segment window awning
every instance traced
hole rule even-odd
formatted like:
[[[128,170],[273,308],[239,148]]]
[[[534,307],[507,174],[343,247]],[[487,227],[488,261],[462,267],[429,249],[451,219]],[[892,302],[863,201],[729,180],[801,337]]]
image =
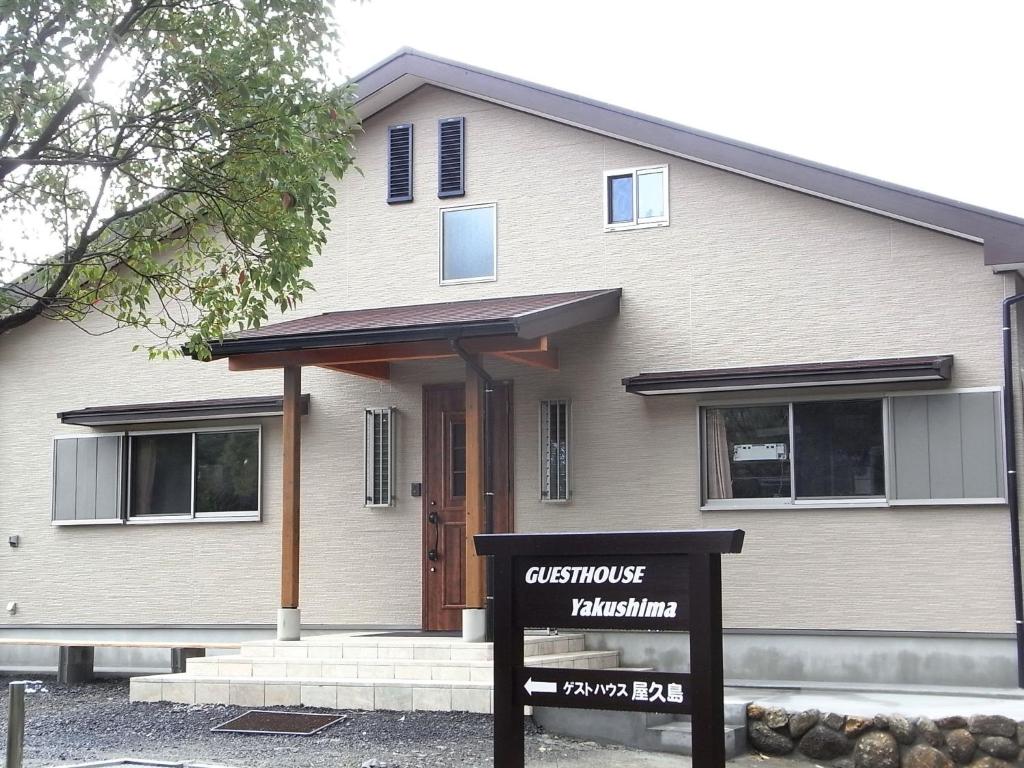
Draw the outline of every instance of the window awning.
[[[932,356],[765,366],[643,373],[621,380],[628,392],[644,395],[688,394],[710,392],[906,382],[948,381],[952,377],[953,355]]]
[[[231,370],[248,370],[312,365],[386,380],[391,362],[451,357],[461,354],[486,354],[538,367],[557,368],[557,352],[548,345],[548,336],[590,322],[617,315],[622,289],[609,289],[508,297],[332,312],[251,329],[210,345],[213,359],[228,358]]]
[[[100,426],[145,423],[281,416],[283,412],[283,396],[271,397],[252,397],[101,406],[61,412],[56,415],[62,423],[86,426]],[[309,410],[309,394],[304,394],[301,399],[301,414],[306,415]]]

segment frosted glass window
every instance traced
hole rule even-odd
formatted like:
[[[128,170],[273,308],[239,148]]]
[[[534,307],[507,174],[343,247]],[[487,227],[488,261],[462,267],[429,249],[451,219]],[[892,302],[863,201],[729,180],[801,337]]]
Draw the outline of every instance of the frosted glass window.
[[[637,217],[639,221],[650,219],[661,219],[664,215],[664,170],[637,173],[637,192],[638,206]]]
[[[443,282],[480,279],[494,279],[496,270],[495,247],[495,205],[478,207],[442,210],[441,278]]]

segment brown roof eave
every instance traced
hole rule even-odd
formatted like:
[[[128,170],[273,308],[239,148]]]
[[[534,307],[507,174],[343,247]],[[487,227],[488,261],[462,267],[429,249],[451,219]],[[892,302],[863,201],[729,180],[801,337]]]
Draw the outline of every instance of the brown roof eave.
[[[312,349],[454,339],[484,336],[515,335],[518,328],[513,320],[483,323],[453,323],[403,328],[374,329],[287,335],[248,339],[229,339],[210,344],[212,360],[233,355],[291,351],[302,349]]]
[[[62,423],[83,426],[104,426],[166,422],[272,417],[283,415],[283,397],[271,396],[163,402],[90,407],[56,413]],[[301,414],[308,415],[310,396],[304,393],[301,399]]]
[[[882,359],[751,367],[644,373],[631,377],[623,378],[622,382],[628,392],[644,395],[673,394],[692,394],[714,392],[852,385],[878,383],[948,381],[952,376],[953,355]]]

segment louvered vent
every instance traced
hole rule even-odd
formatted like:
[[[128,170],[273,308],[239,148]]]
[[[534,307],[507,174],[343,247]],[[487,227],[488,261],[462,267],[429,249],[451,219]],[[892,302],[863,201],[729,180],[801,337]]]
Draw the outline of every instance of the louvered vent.
[[[463,196],[465,192],[464,175],[464,117],[443,119],[439,121],[439,160],[438,183],[438,197],[443,198]]]
[[[413,200],[412,184],[412,151],[413,127],[410,123],[388,127],[388,203],[408,202]]]

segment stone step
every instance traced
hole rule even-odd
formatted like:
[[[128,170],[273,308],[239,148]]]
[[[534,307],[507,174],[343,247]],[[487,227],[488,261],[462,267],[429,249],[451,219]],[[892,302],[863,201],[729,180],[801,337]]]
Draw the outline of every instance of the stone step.
[[[261,640],[242,643],[242,656],[294,659],[329,659],[333,658],[455,660],[493,660],[493,643],[467,643],[458,638],[406,637],[359,635],[313,635],[298,641]],[[546,655],[584,650],[586,640],[582,634],[564,634],[560,635],[528,635],[524,637],[524,653],[528,656]]]
[[[684,755],[693,755],[693,740],[692,723],[686,718],[685,720],[674,720],[667,723],[651,726],[646,729],[643,748],[658,751]],[[728,760],[746,752],[746,725],[729,724],[725,726],[725,751]]]
[[[493,662],[488,660],[461,660],[353,658],[349,659],[287,659],[276,657],[254,657],[242,655],[192,658],[187,661],[186,673],[199,676],[245,678],[325,678],[459,680],[491,683],[493,677]],[[531,666],[585,669],[606,669],[618,665],[618,651],[575,651],[567,653],[530,656],[525,659],[526,665]]]
[[[130,682],[130,699],[134,702],[168,701],[189,704],[227,704],[252,707],[277,706],[304,706],[335,709],[464,711],[493,714],[493,695],[491,683],[461,681],[300,678],[257,679],[240,677],[207,677],[184,673],[133,678]]]

